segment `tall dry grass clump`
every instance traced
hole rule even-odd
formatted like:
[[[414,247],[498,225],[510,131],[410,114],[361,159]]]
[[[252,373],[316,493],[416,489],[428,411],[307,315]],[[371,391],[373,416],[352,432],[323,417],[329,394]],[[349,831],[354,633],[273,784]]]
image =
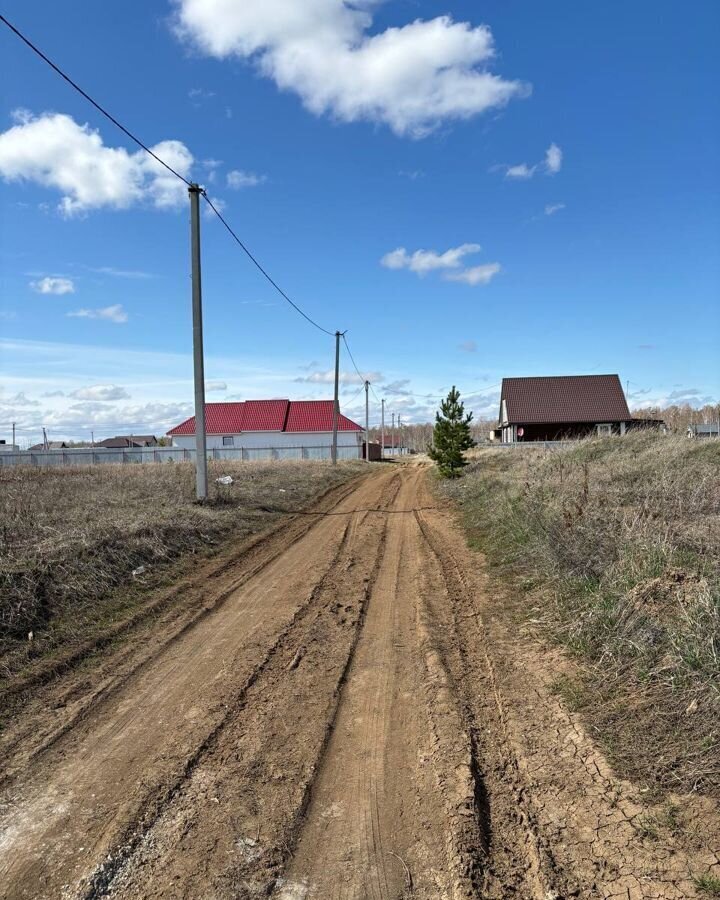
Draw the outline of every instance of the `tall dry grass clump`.
[[[212,552],[226,536],[242,537],[255,533],[286,513],[297,511],[320,493],[363,470],[361,463],[344,463],[335,467],[323,462],[220,462],[210,463],[211,502],[200,505],[194,502],[195,484],[194,468],[187,464],[104,466],[81,468],[0,468],[0,677],[14,674],[29,652],[37,654],[65,643],[85,640],[90,632],[104,627],[137,602],[178,557]],[[236,482],[228,487],[214,483],[214,477],[230,473]],[[132,574],[143,566],[144,571],[138,580]]]
[[[532,617],[547,636],[564,644],[584,666],[580,679],[558,678],[557,690],[583,713],[603,740],[618,769],[653,786],[720,794],[720,441],[699,442],[647,433],[589,441],[548,453],[534,449],[482,451],[461,483],[444,488],[461,503],[470,536],[513,589],[521,588]]]

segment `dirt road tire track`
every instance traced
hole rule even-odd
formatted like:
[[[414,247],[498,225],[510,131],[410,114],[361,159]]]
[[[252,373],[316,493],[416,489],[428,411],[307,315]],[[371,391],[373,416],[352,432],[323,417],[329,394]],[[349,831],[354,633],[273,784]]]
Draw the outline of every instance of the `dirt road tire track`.
[[[677,900],[696,897],[693,873],[720,869],[713,841],[720,833],[717,814],[688,799],[687,805],[702,812],[704,829],[646,838],[638,825],[648,810],[636,788],[617,780],[576,719],[551,694],[550,683],[561,660],[517,632],[445,508],[437,508],[423,466],[382,467],[312,520],[295,519],[286,530],[216,566],[217,576],[187,585],[213,610],[176,621],[134,656],[128,652],[102,670],[99,683],[71,678],[64,695],[75,698],[67,711],[49,712],[38,739],[9,757],[0,813],[0,898],[145,900],[244,900],[272,896],[277,900],[526,900]],[[16,734],[32,734],[33,709]]]
[[[24,695],[30,698],[28,715],[20,716],[0,734],[0,751],[3,761],[0,771],[0,787],[20,767],[45,750],[78,724],[89,709],[97,710],[98,705],[204,617],[216,611],[243,584],[273,562],[312,528],[319,516],[327,515],[358,488],[359,479],[353,479],[350,483],[331,488],[307,511],[289,516],[282,524],[244,541],[169,588],[158,592],[137,613],[111,627],[103,636],[46,663],[4,690],[3,697],[6,703]],[[90,676],[75,672],[75,668],[89,657],[103,651],[122,636],[126,640],[98,667],[92,667]],[[155,621],[151,639],[145,647],[146,636],[140,633],[139,641],[129,640],[150,618]],[[36,716],[33,711],[49,709],[56,711],[54,716]]]

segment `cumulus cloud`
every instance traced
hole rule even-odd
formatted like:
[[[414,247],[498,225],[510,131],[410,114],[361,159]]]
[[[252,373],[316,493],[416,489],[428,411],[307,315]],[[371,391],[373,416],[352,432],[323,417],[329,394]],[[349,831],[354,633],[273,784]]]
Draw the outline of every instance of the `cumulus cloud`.
[[[471,286],[486,285],[501,271],[501,267],[499,263],[491,263],[473,267],[457,272],[447,273],[444,277],[448,280],[464,283]]]
[[[356,372],[339,372],[339,384],[361,384],[366,380],[376,384],[384,380],[382,373],[374,371],[363,373],[362,379]],[[323,384],[334,384],[334,370],[330,370],[319,372],[313,372],[307,375],[295,377],[294,381],[300,383]]]
[[[228,187],[235,190],[257,186],[267,181],[267,176],[239,170],[232,170],[227,173],[226,179]]]
[[[555,174],[561,170],[563,155],[559,146],[554,143],[553,142],[546,151],[545,164],[546,171],[551,174]]]
[[[205,384],[205,388],[206,392],[221,392],[227,390],[227,386],[226,382],[222,381],[207,381]]]
[[[96,319],[109,321],[119,325],[127,322],[129,317],[121,304],[116,304],[104,308],[88,309],[80,309],[66,313],[68,317]]]
[[[170,403],[154,402],[138,405],[125,406],[86,400],[62,409],[47,411],[43,414],[43,422],[57,434],[83,433],[102,426],[112,433],[151,433],[160,435],[192,414],[192,403]]]
[[[37,401],[28,397],[24,392],[19,392],[13,396],[5,397],[0,394],[0,407],[4,410],[16,407],[36,407],[41,404]]]
[[[14,113],[16,124],[0,135],[0,176],[7,181],[30,181],[59,191],[62,195],[59,208],[63,215],[70,216],[101,208],[124,209],[147,201],[160,210],[175,207],[186,203],[186,189],[184,184],[142,150],[131,153],[121,147],[106,147],[99,133],[88,125],[80,125],[70,116],[57,113],[44,113],[37,117],[25,110]],[[181,141],[166,140],[150,148],[185,178],[189,175],[194,157]]]
[[[434,270],[444,270],[443,277],[447,280],[462,282],[471,285],[487,284],[502,269],[497,262],[463,269],[460,268],[466,255],[479,253],[481,249],[480,244],[466,243],[441,253],[430,250],[418,250],[409,254],[405,247],[400,247],[384,255],[380,261],[384,267],[397,270],[404,269],[414,272],[421,277]]]
[[[478,252],[482,249],[479,244],[467,243],[440,253],[435,251],[422,249],[409,254],[405,248],[401,247],[384,255],[381,260],[381,265],[390,269],[401,269],[406,268],[422,276],[433,270],[455,268],[459,267],[464,256]]]
[[[561,169],[562,165],[563,155],[561,148],[556,143],[552,143],[546,150],[544,159],[540,162],[530,165],[524,162],[519,164],[494,166],[493,170],[500,170],[504,171],[507,178],[518,180],[526,180],[532,178],[536,173],[541,172],[551,175],[557,174]]]
[[[75,286],[73,281],[69,278],[48,276],[36,281],[30,282],[30,287],[36,292],[41,294],[62,295],[75,292]]]
[[[130,396],[125,388],[114,385],[109,385],[97,384],[75,390],[69,396],[80,400],[95,401],[115,401],[129,398]]]
[[[176,0],[178,33],[206,53],[217,58],[236,57],[254,62],[261,74],[273,80],[280,89],[297,93],[308,110],[317,115],[327,114],[346,122],[362,120],[387,124],[397,135],[424,136],[445,121],[469,118],[529,93],[529,87],[519,81],[503,79],[487,70],[495,55],[492,33],[487,26],[454,21],[448,16],[419,20],[369,35],[372,20],[370,9],[379,2],[351,3],[347,0],[270,0],[238,3],[233,0]]]
[[[506,177],[520,179],[527,179],[532,177],[536,170],[536,166],[529,167],[525,162],[514,166],[507,167],[506,172]]]
[[[411,392],[407,389],[411,379],[399,379],[394,381],[393,381],[384,386],[384,390],[392,393],[409,395]]]
[[[550,204],[546,205],[544,211],[546,216],[551,216],[565,208],[565,203],[557,203],[555,204]]]

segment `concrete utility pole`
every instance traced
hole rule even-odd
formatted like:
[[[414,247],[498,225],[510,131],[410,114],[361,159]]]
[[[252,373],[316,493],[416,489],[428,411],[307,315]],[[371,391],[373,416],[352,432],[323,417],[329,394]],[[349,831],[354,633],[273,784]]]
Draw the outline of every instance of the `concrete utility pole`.
[[[366,450],[365,453],[366,461],[370,462],[369,437],[369,389],[370,383],[367,379],[365,382],[365,446]]]
[[[191,213],[191,253],[194,380],[196,454],[196,496],[198,500],[205,500],[208,495],[205,410],[205,395],[202,317],[201,263],[199,198],[202,191],[198,185],[193,182],[188,189]]]
[[[341,333],[336,330],[335,335],[336,346],[335,344],[334,400],[333,411],[333,422],[332,445],[331,456],[333,465],[337,464],[337,437],[339,413],[339,367],[340,343]]]
[[[16,441],[16,423],[12,422],[12,444],[13,450],[14,452]]]
[[[385,434],[384,414],[385,408],[385,400],[386,399],[382,398],[381,403],[381,462],[384,458]]]
[[[400,455],[402,455],[402,431],[401,416],[402,415],[398,414],[398,439],[400,443]]]
[[[395,456],[395,414],[393,411],[392,416],[391,439],[392,451],[392,455]]]

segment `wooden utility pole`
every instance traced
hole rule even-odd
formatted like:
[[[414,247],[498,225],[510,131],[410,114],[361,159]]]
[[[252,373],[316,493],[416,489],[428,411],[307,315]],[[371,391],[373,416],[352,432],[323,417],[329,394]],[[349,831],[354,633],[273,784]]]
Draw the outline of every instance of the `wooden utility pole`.
[[[367,379],[365,382],[365,453],[366,461],[370,462],[369,435],[369,389],[370,383]]]
[[[191,213],[191,250],[193,341],[195,418],[196,456],[196,498],[201,501],[206,499],[208,495],[205,408],[205,394],[202,315],[201,264],[200,226],[199,197],[203,190],[194,182],[188,189]]]
[[[395,414],[393,411],[392,416],[391,438],[392,454],[394,457],[395,453]]]
[[[339,412],[339,365],[341,332],[335,331],[335,360],[334,383],[333,423],[332,432],[332,443],[331,456],[333,465],[337,464],[337,439]]]
[[[381,460],[385,459],[384,458],[385,434],[384,416],[385,406],[385,400],[386,399],[382,398],[381,403]]]

